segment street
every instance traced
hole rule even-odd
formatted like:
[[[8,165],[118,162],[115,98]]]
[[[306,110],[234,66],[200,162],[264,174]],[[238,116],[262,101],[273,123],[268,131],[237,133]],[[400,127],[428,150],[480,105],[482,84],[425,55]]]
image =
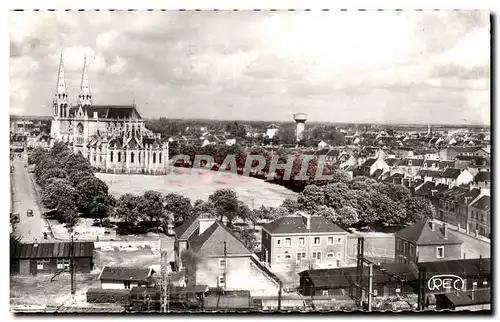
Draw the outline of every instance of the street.
[[[468,235],[466,233],[462,233],[449,229],[449,233],[455,236],[464,242],[462,245],[462,253],[465,259],[479,258],[481,256],[484,258],[491,258],[491,251],[490,244],[486,242]]]
[[[44,232],[50,232],[45,221],[41,216],[41,212],[36,202],[35,191],[28,172],[28,169],[23,166],[27,163],[25,155],[21,160],[16,156],[12,162],[14,170],[11,176],[11,182],[13,190],[13,213],[19,214],[20,222],[16,224],[14,234],[23,238],[20,242],[32,242],[36,240],[40,242],[46,241],[43,235]],[[27,217],[27,211],[30,208],[33,212],[33,217]]]

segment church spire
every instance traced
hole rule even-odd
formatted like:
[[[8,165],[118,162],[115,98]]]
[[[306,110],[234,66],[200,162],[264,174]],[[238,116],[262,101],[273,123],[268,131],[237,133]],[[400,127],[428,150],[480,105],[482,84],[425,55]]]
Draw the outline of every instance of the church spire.
[[[58,75],[57,85],[54,97],[53,104],[53,113],[54,117],[68,117],[69,111],[68,109],[70,105],[66,86],[65,82],[63,58],[62,50],[60,56],[60,61]]]
[[[67,94],[66,86],[65,81],[64,72],[64,68],[62,52],[61,51],[60,58],[60,62],[58,74],[58,79],[57,83],[56,94]]]
[[[80,93],[78,97],[79,97],[79,104],[83,106],[90,106],[92,103],[92,98],[89,87],[88,76],[88,69],[86,55],[84,57],[84,63],[82,75]]]

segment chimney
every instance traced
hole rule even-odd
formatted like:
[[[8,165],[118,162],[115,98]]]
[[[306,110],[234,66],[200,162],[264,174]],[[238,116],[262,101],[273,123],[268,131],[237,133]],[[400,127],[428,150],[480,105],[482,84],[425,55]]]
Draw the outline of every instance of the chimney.
[[[446,223],[443,223],[443,229],[442,227],[443,231],[443,234],[445,239],[447,239],[447,233],[448,235],[447,231],[447,227]]]
[[[432,231],[435,231],[435,223],[433,221],[429,221],[429,225]]]
[[[311,216],[308,214],[304,212],[299,212],[299,215],[303,217],[305,226],[306,226],[306,229],[310,229]]]
[[[208,229],[211,225],[215,223],[215,219],[211,218],[200,218],[198,219],[199,223],[199,235],[200,235]]]

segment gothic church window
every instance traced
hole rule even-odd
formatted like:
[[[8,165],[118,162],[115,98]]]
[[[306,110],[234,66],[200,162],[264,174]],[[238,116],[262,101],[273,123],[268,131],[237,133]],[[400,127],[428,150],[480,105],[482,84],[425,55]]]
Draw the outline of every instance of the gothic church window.
[[[133,163],[134,163],[134,154],[132,151],[130,158],[130,162]]]
[[[118,152],[118,162],[121,162],[121,152]]]
[[[162,163],[162,153],[159,153],[159,163]]]
[[[113,153],[111,150],[110,155],[110,161],[113,162]]]
[[[153,163],[156,163],[156,153],[153,153]]]

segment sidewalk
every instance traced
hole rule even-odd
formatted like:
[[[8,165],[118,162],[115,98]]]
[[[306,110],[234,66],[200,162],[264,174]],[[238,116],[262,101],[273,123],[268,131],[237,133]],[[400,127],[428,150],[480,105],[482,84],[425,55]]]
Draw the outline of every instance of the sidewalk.
[[[445,223],[447,227],[463,235],[491,244],[491,240],[488,238],[480,235],[476,236],[472,234],[467,234],[467,232],[463,229],[458,229],[458,227],[454,225],[447,223],[441,221],[437,219],[434,219],[435,222],[441,225]]]

